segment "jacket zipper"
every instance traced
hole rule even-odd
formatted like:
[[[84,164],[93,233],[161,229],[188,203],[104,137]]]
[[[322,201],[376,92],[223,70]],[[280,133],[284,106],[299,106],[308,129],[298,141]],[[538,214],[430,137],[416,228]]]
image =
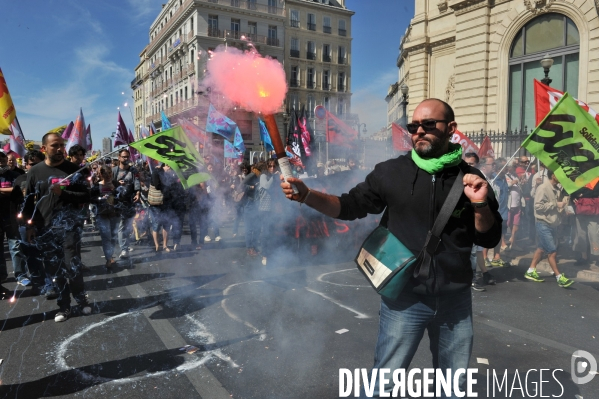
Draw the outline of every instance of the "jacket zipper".
[[[429,223],[429,230],[432,230],[434,224],[435,218],[435,195],[436,177],[434,173],[432,176],[432,189],[430,198],[430,202]]]

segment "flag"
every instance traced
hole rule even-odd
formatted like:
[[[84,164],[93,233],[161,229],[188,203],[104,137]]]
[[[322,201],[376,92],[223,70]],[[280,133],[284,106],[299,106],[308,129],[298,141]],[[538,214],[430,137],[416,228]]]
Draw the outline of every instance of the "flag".
[[[299,124],[297,116],[295,109],[290,111],[290,117],[289,121],[287,134],[286,145],[287,151],[294,153],[298,157],[302,157],[301,133],[300,131]]]
[[[140,157],[139,153],[135,148],[130,145],[129,146],[129,150],[132,162],[136,162]],[[128,144],[130,144],[134,142],[135,141],[132,133],[130,129],[128,131]]]
[[[233,144],[226,140],[224,140],[224,157],[227,158],[238,158],[240,155],[240,151],[239,151],[235,148]]]
[[[153,135],[156,134],[156,129],[154,124],[153,121],[152,121],[149,126],[149,133],[151,137]]]
[[[63,125],[46,132],[49,133],[60,134],[62,135],[67,127],[67,125]]]
[[[85,132],[86,127],[83,114],[80,107],[80,113],[75,122],[71,133],[66,145],[66,152],[74,145],[79,145],[85,149],[87,148]]]
[[[534,80],[534,89],[535,109],[536,123],[537,127],[539,124],[556,104],[560,98],[565,94],[560,91],[550,87],[535,79]],[[574,99],[575,101],[599,123],[599,115],[585,103],[579,100]]]
[[[311,141],[311,136],[307,126],[307,119],[305,110],[305,106],[302,106],[300,114],[298,116],[298,126],[300,133],[302,145],[304,152],[306,156],[311,156],[311,151],[309,145]]]
[[[10,149],[14,152],[19,155],[20,158],[23,158],[27,152],[25,145],[25,139],[18,121],[16,117],[10,127],[12,134],[9,139]]]
[[[286,151],[287,158],[288,158],[290,163],[297,166],[302,166],[300,167],[304,168],[301,158],[294,153],[290,151],[290,146],[287,146]]]
[[[69,138],[72,132],[74,125],[75,124],[71,121],[66,127],[62,133],[62,137],[63,139],[68,141]]]
[[[91,151],[92,149],[92,144],[91,129],[91,125],[88,125],[87,127],[85,136],[86,138],[85,143],[86,141],[86,146],[87,151]]]
[[[521,145],[532,153],[552,171],[565,190],[570,194],[583,187],[599,175],[599,126],[595,118],[578,104],[576,100],[567,93],[565,93],[542,121]]]
[[[471,152],[478,153],[479,149],[477,145],[471,140],[466,136],[458,130],[456,129],[450,141],[455,144],[460,144],[463,148],[463,154],[469,153]]]
[[[179,178],[184,188],[199,184],[211,178],[206,170],[203,159],[193,145],[180,126],[177,126],[139,141],[130,144],[141,153],[160,162],[164,162],[174,170]]]
[[[11,133],[10,127],[16,117],[16,110],[9,92],[7,84],[1,69],[0,70],[0,134],[10,135]]]
[[[270,136],[265,124],[262,120],[262,119],[258,118],[260,130],[260,134],[261,140],[264,144],[265,148],[268,152],[270,152],[274,151],[274,147],[271,140]]]
[[[146,138],[150,136],[150,134],[149,130],[145,126],[141,126],[140,129],[140,135],[142,139]]]
[[[411,139],[411,134],[405,129],[401,126],[396,124],[397,123],[392,123],[392,136],[393,148],[397,151],[406,151],[404,152],[410,151],[413,147]]]
[[[328,111],[326,111],[326,138],[328,143],[353,148],[359,135],[357,131],[353,129]]]
[[[233,145],[239,152],[244,153],[246,149],[244,143],[242,136],[238,127],[236,127],[235,132],[234,141]]]
[[[229,141],[234,141],[235,129],[237,128],[237,124],[232,120],[215,109],[211,103],[209,109],[207,120],[206,128],[206,132],[218,134],[222,136]]]
[[[127,145],[128,143],[128,134],[127,129],[121,115],[119,110],[118,114],[117,127],[117,129],[114,142],[114,147],[116,147],[122,145]]]
[[[168,118],[163,110],[161,112],[162,130],[166,130],[171,128],[171,124]]]
[[[490,138],[487,134],[485,136],[478,152],[478,156],[482,159],[483,157],[490,156],[494,158],[495,158],[495,154],[493,149],[492,146]]]
[[[205,131],[204,131],[199,127],[192,122],[186,119],[179,119],[178,122],[192,142],[200,142],[205,143],[208,139]]]

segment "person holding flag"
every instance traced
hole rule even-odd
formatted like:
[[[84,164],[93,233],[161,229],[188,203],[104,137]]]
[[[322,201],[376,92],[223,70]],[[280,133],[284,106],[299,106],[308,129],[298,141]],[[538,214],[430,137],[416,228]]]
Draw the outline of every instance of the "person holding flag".
[[[131,155],[128,149],[121,149],[119,152],[118,165],[112,169],[113,181],[114,186],[117,187],[118,199],[122,206],[119,210],[121,219],[119,223],[118,232],[118,239],[121,250],[119,258],[124,259],[128,258],[128,252],[132,251],[132,247],[129,245],[132,228],[133,219],[136,212],[134,203],[138,202],[140,197],[141,187],[139,180],[139,173],[135,167],[131,165]]]

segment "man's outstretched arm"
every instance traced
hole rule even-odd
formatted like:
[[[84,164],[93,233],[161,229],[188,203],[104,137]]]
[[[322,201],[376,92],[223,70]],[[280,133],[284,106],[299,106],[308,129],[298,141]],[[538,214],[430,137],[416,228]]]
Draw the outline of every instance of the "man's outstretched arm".
[[[323,214],[330,217],[337,218],[341,211],[341,205],[338,197],[336,196],[309,189],[302,180],[295,178],[289,178],[286,182],[281,174],[281,186],[285,195],[288,199],[303,203]],[[299,194],[294,194],[291,185],[293,184],[299,192]]]

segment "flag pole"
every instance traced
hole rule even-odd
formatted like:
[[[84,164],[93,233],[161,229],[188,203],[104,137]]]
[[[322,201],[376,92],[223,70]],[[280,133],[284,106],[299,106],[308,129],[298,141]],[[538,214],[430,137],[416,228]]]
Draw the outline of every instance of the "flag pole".
[[[495,178],[491,181],[491,184],[495,183],[494,182],[501,173],[513,159],[520,150],[522,147],[523,146],[519,146],[518,148],[510,158],[500,171],[496,174]]]

